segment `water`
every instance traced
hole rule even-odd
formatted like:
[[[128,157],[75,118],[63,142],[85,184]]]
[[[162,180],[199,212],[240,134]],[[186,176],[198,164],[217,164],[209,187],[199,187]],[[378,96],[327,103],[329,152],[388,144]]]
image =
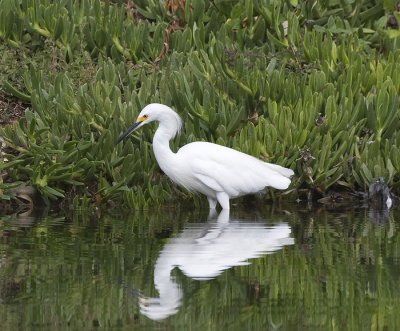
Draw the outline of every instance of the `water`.
[[[395,330],[400,328],[400,212],[395,210],[388,213],[379,213],[363,209],[338,212],[301,210],[297,205],[284,208],[272,207],[250,211],[238,210],[209,216],[207,211],[184,211],[172,208],[159,211],[136,212],[123,216],[97,215],[74,215],[70,217],[2,217],[0,223],[0,324],[2,330],[94,330],[98,329],[129,330],[135,329],[174,330],[371,330]]]

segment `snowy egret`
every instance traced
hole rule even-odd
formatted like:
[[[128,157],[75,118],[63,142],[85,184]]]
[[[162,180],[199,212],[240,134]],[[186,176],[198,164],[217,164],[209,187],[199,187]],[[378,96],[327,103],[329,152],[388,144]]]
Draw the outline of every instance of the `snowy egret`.
[[[158,121],[159,125],[153,137],[153,148],[156,159],[160,167],[169,178],[174,182],[192,192],[198,192],[206,195],[211,209],[215,209],[217,202],[225,209],[229,209],[229,200],[244,195],[263,191],[267,186],[282,190],[287,188],[290,184],[290,177],[294,174],[292,170],[278,165],[264,162],[254,157],[230,148],[207,142],[192,142],[179,149],[177,153],[172,152],[168,142],[177,135],[182,126],[182,121],[178,114],[166,105],[153,103],[146,106],[140,113],[135,123],[120,136],[116,143],[117,144],[138,128],[153,121]]]
[[[186,224],[185,229],[176,236],[169,238],[166,244],[162,248],[154,266],[154,285],[158,293],[158,297],[139,297],[140,313],[151,319],[156,320],[162,320],[178,312],[184,298],[184,288],[171,273],[176,268],[180,269],[184,275],[192,279],[203,281],[209,280],[217,277],[225,271],[235,266],[251,265],[251,260],[267,254],[271,254],[280,250],[285,246],[294,244],[294,240],[291,236],[291,227],[286,223],[280,223],[270,226],[265,225],[266,220],[251,216],[251,221],[229,216],[229,210],[222,210],[216,219],[215,216],[207,222],[190,223]]]

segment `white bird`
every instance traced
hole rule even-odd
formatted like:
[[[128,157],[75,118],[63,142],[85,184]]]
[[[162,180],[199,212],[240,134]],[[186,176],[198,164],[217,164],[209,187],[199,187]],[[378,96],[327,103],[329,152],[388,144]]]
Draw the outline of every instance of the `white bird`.
[[[223,209],[229,209],[229,199],[253,193],[261,192],[268,186],[278,189],[287,189],[290,184],[290,177],[295,173],[291,170],[278,165],[264,162],[254,157],[230,148],[207,142],[196,142],[190,143],[180,148],[177,153],[172,152],[168,142],[180,132],[182,125],[182,121],[178,114],[166,105],[154,103],[146,106],[140,113],[135,123],[120,136],[116,143],[117,144],[138,128],[153,121],[160,122],[153,138],[153,151],[160,168],[174,182],[192,192],[198,192],[206,195],[211,209],[215,209],[217,201]]]
[[[162,320],[178,312],[184,297],[184,289],[171,272],[176,268],[180,269],[184,275],[192,279],[205,281],[215,278],[231,267],[247,265],[251,264],[251,260],[280,250],[285,246],[294,244],[294,240],[291,236],[291,227],[286,223],[278,223],[271,226],[265,226],[265,220],[256,219],[251,215],[251,221],[244,219],[230,218],[228,210],[222,210],[217,218],[205,223],[188,223],[182,232],[170,239],[164,246],[158,257],[154,267],[154,285],[159,295],[158,297],[143,297],[139,299],[141,313],[154,320]]]

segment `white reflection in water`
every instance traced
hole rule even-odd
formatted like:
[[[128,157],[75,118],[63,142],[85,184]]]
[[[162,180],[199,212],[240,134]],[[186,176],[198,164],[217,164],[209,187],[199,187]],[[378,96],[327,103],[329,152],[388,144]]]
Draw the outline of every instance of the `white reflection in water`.
[[[170,272],[177,267],[187,276],[193,279],[205,280],[214,278],[230,267],[250,264],[249,260],[280,249],[285,245],[292,245],[295,241],[290,236],[291,230],[287,222],[268,227],[263,223],[248,222],[229,218],[229,211],[222,210],[216,221],[210,221],[206,223],[190,224],[182,231],[178,237],[170,239],[169,243],[165,245],[156,262],[154,272],[154,282],[160,298],[140,297],[140,312],[152,320],[160,320],[177,313],[183,294],[180,285],[176,283]]]

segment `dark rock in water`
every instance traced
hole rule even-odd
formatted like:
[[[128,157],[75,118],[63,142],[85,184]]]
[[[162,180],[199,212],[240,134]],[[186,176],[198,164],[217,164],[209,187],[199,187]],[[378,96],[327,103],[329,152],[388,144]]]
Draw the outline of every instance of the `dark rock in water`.
[[[381,178],[372,180],[369,186],[369,192],[368,197],[371,204],[374,208],[379,209],[389,209],[392,205],[392,201],[390,192],[389,188],[382,177]]]
[[[369,208],[368,213],[369,218],[373,224],[382,224],[386,222],[389,218],[390,211],[388,208],[378,209],[373,208]]]

